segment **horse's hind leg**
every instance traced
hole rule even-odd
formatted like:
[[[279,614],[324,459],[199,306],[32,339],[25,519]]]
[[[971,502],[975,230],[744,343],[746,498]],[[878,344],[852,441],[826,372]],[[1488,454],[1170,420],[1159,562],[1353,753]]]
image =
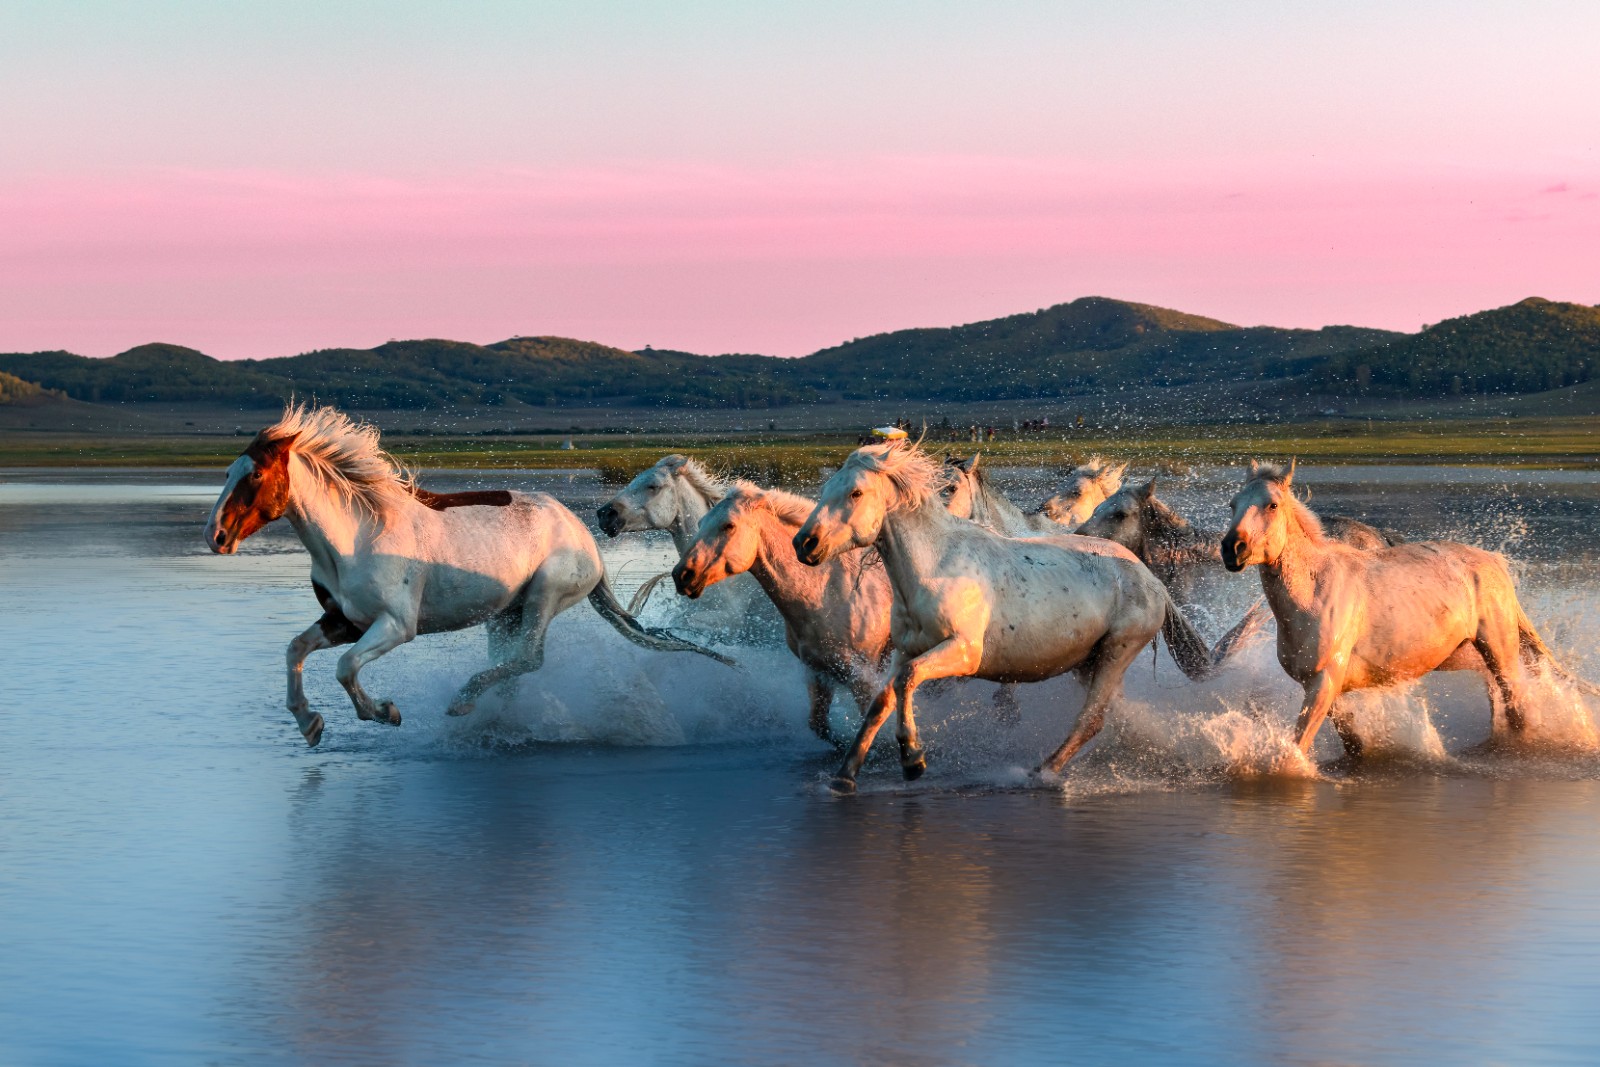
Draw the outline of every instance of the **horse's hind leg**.
[[[359,673],[363,667],[412,638],[414,634],[392,616],[384,615],[374,622],[339,660],[336,676],[349,695],[360,719],[377,721],[396,726],[401,724],[401,716],[393,701],[375,702],[359,683]]]
[[[311,711],[303,687],[303,669],[306,658],[313,652],[354,642],[361,636],[361,631],[340,613],[328,612],[321,619],[290,642],[286,654],[287,678],[287,706],[308,745],[314,747],[319,743],[325,726],[322,715]]]
[[[1493,715],[1494,697],[1493,692],[1497,689],[1504,708],[1506,724],[1513,733],[1520,733],[1526,728],[1526,720],[1517,683],[1521,681],[1520,662],[1520,638],[1515,619],[1511,620],[1509,627],[1495,624],[1500,620],[1480,619],[1478,633],[1472,642],[1484,661],[1491,688],[1491,719]]]
[[[1126,671],[1153,637],[1153,633],[1144,632],[1138,635],[1108,635],[1094,653],[1084,705],[1070,733],[1060,747],[1039,766],[1039,772],[1058,773],[1102,728],[1107,713],[1121,696],[1123,680]]]
[[[1014,727],[1021,723],[1021,717],[1017,692],[1017,683],[1002,683],[996,690],[992,699],[992,708],[997,721],[1006,727]]]
[[[577,602],[582,596],[570,596],[564,601],[552,593],[547,582],[536,576],[523,597],[520,628],[507,644],[509,655],[503,660],[476,674],[465,683],[450,703],[448,715],[463,716],[472,712],[476,701],[490,688],[539,669],[543,664],[545,639],[550,621],[559,613]]]

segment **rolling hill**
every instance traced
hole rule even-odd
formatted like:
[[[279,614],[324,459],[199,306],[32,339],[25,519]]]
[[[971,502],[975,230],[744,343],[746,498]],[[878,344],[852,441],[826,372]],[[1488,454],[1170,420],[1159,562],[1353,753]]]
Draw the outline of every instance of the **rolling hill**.
[[[329,349],[273,359],[221,361],[177,344],[146,344],[103,360],[56,352],[0,354],[0,370],[79,400],[122,403],[203,401],[267,409],[294,394],[365,409],[427,409],[519,403],[543,406],[618,405],[649,407],[762,409],[833,400],[930,400],[967,402],[1083,395],[1119,389],[1245,382],[1339,394],[1432,397],[1465,392],[1533,392],[1589,380],[1600,357],[1600,309],[1535,299],[1438,324],[1415,335],[1341,325],[1314,330],[1240,326],[1143,304],[1090,297],[1033,312],[949,328],[903,330],[862,338],[792,360],[754,355],[705,356],[666,350],[631,352],[590,342],[554,337],[521,337],[487,345],[444,340],[396,341],[370,349]]]

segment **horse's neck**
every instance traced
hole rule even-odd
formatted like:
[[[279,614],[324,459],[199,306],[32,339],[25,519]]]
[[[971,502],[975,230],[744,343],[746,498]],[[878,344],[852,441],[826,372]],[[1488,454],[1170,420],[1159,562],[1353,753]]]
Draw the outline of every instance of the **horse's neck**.
[[[1170,509],[1149,507],[1145,514],[1144,544],[1140,556],[1149,566],[1161,565],[1173,570],[1187,566],[1220,560],[1221,531],[1206,530],[1192,524]]]
[[[800,525],[786,522],[773,513],[764,510],[760,513],[759,542],[756,558],[750,569],[751,575],[763,588],[785,619],[793,623],[801,623],[817,614],[825,605],[830,569],[842,565],[843,556],[816,567],[802,565],[794,552],[793,539]]]
[[[680,477],[673,480],[677,501],[676,517],[667,527],[681,558],[694,541],[701,521],[717,501],[708,501],[702,493],[686,479]]]
[[[315,562],[331,573],[336,572],[338,558],[352,556],[370,521],[357,513],[350,504],[327,490],[320,481],[308,472],[301,461],[291,455],[290,468],[290,501],[286,516]]]
[[[1327,553],[1324,546],[1314,541],[1291,518],[1288,537],[1283,551],[1275,562],[1260,568],[1263,589],[1275,614],[1280,617],[1291,613],[1316,614],[1318,593],[1316,575]]]
[[[908,604],[923,583],[924,577],[936,571],[947,530],[958,522],[934,502],[926,501],[918,508],[903,507],[892,510],[885,516],[876,544],[883,559],[896,599]]]
[[[997,488],[984,481],[979,487],[991,516],[991,524],[997,532],[1005,533],[1014,530],[1023,531],[1030,529],[1028,516],[1013,502]]]

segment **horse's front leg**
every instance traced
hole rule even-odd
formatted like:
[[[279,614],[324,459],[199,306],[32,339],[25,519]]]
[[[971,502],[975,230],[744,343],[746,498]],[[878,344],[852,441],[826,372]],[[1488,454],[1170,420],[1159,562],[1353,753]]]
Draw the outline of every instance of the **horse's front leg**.
[[[889,682],[883,686],[869,706],[864,709],[860,729],[840,769],[830,784],[830,788],[835,794],[846,795],[856,792],[856,778],[866,758],[878,730],[894,709],[896,700],[894,680],[900,663],[900,654],[896,652],[891,661]]]
[[[286,654],[287,678],[287,706],[309,746],[314,747],[319,743],[324,729],[324,720],[320,714],[311,712],[303,688],[303,669],[306,658],[313,652],[354,642],[362,633],[341,614],[329,612],[289,643]]]
[[[1304,699],[1296,724],[1296,741],[1301,753],[1308,757],[1315,743],[1317,731],[1342,691],[1343,674],[1329,666],[1316,673],[1304,683]]]
[[[903,775],[908,782],[920,778],[926,769],[926,759],[920,745],[914,717],[913,701],[916,688],[924,682],[936,678],[971,676],[982,662],[982,643],[957,635],[944,641],[906,663],[895,678],[899,708],[897,734]]]
[[[337,677],[348,693],[361,720],[375,720],[396,726],[401,724],[401,715],[392,701],[384,701],[381,705],[375,702],[359,683],[359,673],[366,665],[414,637],[414,631],[392,616],[384,615],[374,622],[340,659],[337,668]]]
[[[830,724],[830,714],[835,688],[834,681],[817,670],[807,669],[807,685],[810,704],[809,725],[813,733],[820,739],[830,744],[838,745],[839,741],[832,732]]]

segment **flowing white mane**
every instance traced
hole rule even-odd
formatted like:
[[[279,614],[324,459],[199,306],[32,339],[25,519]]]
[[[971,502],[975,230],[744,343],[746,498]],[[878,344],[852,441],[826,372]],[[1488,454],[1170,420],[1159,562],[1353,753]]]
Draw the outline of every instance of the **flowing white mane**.
[[[1121,486],[1122,476],[1126,465],[1114,465],[1098,454],[1093,454],[1083,463],[1075,467],[1068,475],[1069,481],[1082,478],[1098,483],[1108,496],[1117,492]]]
[[[358,423],[332,406],[311,407],[304,404],[289,404],[278,422],[261,431],[259,438],[265,441],[292,439],[291,452],[325,489],[375,516],[381,516],[401,501],[412,496],[413,475],[379,446],[379,430],[371,424]]]
[[[796,526],[802,525],[816,507],[815,501],[780,489],[766,489],[743,479],[734,482],[727,494],[735,503],[753,507],[761,507],[771,512],[784,522]]]
[[[1290,512],[1307,536],[1318,541],[1325,539],[1325,530],[1320,519],[1293,490],[1291,483],[1294,469],[1276,464],[1252,462],[1249,472],[1249,481],[1259,480],[1273,483],[1284,489]]]
[[[853,468],[885,475],[894,489],[897,505],[915,509],[935,495],[949,483],[950,477],[942,462],[928,455],[915,445],[891,441],[860,447],[846,459],[840,471]]]
[[[665,465],[682,476],[692,489],[702,497],[708,506],[717,504],[730,489],[729,482],[711,471],[695,458],[680,454],[674,454],[663,458],[657,465]]]

